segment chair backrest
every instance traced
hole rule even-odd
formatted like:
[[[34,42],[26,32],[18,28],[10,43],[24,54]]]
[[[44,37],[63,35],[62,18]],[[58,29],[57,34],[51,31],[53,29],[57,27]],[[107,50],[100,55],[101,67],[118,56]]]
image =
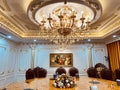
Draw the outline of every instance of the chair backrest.
[[[33,69],[34,73],[36,78],[39,78],[40,67],[37,67]]]
[[[43,78],[47,76],[47,70],[43,68],[40,68],[39,74],[39,78]]]
[[[26,72],[26,80],[31,79],[35,78],[34,77],[34,71],[32,69],[28,69]]]
[[[72,76],[77,76],[75,75],[80,73],[79,72],[77,68],[73,67],[72,66],[69,70],[69,75]]]
[[[60,68],[57,68],[55,73],[56,73],[60,75],[64,73],[65,74],[66,74],[66,70],[62,67],[58,67]]]
[[[120,69],[116,69],[115,72],[116,79],[120,79]]]
[[[101,75],[102,79],[112,80],[112,71],[108,69],[104,69],[101,71]]]
[[[104,64],[100,63],[97,63],[95,66],[96,71],[97,69],[97,77],[100,78],[101,78],[101,72],[103,69],[107,69],[107,68]]]
[[[90,67],[90,69],[89,67],[87,71],[88,77],[92,77],[96,78],[97,76],[97,72],[95,68],[94,67]]]
[[[34,69],[34,73],[36,78],[41,78],[46,77],[47,73],[47,70],[43,68],[37,67],[35,68]]]
[[[101,67],[105,69],[107,68],[104,64],[100,63],[97,63],[95,66],[95,68]]]

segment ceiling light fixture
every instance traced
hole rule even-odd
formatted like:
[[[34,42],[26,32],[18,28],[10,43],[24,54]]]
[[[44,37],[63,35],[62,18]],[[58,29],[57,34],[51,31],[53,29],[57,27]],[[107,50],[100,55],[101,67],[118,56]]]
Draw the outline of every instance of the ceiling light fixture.
[[[116,35],[111,36],[114,38],[115,38],[118,36]]]
[[[78,2],[78,1],[76,2],[72,0],[68,0],[69,2],[66,0],[64,0],[64,3],[59,0],[58,1],[60,2],[57,2],[54,0],[46,2],[41,2],[38,0],[36,3],[36,0],[34,0],[30,5],[28,11],[28,15],[31,21],[32,21],[36,24],[39,25],[40,32],[39,32],[41,40],[42,39],[48,40],[56,44],[60,44],[58,45],[65,44],[72,44],[84,39],[90,38],[89,36],[93,31],[90,26],[93,23],[98,20],[101,14],[101,6],[97,0],[82,0]],[[47,4],[50,3],[49,5]]]
[[[91,42],[91,39],[88,39],[88,42]]]
[[[33,40],[35,42],[38,40]]]
[[[6,36],[10,39],[13,37],[11,36]]]

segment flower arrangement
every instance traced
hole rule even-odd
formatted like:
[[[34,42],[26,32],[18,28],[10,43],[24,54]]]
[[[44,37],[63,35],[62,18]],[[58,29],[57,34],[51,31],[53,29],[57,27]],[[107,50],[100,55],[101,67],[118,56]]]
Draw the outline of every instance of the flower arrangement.
[[[54,82],[53,81],[53,86],[59,88],[73,88],[75,86],[75,82],[73,77],[69,76],[65,75],[67,74],[61,74],[63,75],[58,75]]]

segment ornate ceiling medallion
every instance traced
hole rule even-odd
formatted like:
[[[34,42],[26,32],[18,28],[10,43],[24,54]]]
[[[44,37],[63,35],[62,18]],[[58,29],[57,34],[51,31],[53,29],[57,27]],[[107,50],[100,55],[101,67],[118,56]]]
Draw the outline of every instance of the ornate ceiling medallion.
[[[40,34],[42,39],[49,40],[55,43],[56,44],[72,44],[77,42],[82,39],[90,38],[89,36],[92,31],[91,29],[90,31],[90,25],[94,23],[100,18],[102,10],[100,3],[96,0],[83,0],[79,1],[69,0],[68,1],[64,0],[58,0],[46,1],[46,2],[39,0],[34,0],[29,6],[28,11],[28,15],[31,21],[35,23],[37,25],[39,25],[40,29]]]

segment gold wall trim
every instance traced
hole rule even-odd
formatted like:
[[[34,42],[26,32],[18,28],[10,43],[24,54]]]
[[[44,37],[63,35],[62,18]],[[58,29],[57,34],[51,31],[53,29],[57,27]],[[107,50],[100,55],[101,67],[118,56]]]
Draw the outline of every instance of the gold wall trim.
[[[26,70],[27,69],[22,70],[21,68],[20,70],[20,66],[18,70],[20,72],[25,72]]]
[[[11,11],[10,7],[8,5],[6,0],[3,0],[3,2],[5,6],[8,11]]]
[[[5,48],[4,49],[6,52],[6,47],[0,45],[1,48]]]
[[[0,75],[3,75],[4,73],[5,72],[1,72]]]
[[[8,73],[10,73],[14,72],[14,70],[8,70]]]

